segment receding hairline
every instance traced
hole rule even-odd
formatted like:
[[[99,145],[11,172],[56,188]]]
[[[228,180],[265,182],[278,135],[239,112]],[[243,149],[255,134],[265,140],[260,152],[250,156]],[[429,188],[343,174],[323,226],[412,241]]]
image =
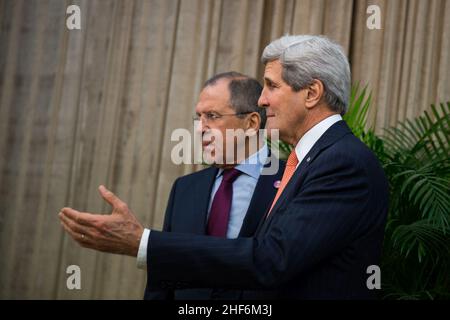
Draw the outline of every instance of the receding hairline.
[[[219,78],[214,80],[213,82],[209,82],[207,81],[203,87],[203,89],[208,88],[206,87],[211,87],[215,86],[219,84],[219,82],[224,82],[229,85],[230,85],[232,81],[237,81],[248,80],[253,79],[247,76],[243,75],[242,76],[222,77]]]

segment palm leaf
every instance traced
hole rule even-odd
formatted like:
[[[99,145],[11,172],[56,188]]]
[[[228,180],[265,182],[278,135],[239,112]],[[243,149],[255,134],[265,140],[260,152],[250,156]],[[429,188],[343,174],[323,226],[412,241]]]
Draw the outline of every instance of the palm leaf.
[[[368,112],[371,104],[372,98],[372,93],[367,94],[367,85],[360,89],[360,84],[358,83],[352,86],[350,100],[348,110],[343,118],[346,122],[354,134],[360,139],[363,134],[367,126],[367,118]]]
[[[449,213],[450,203],[450,159],[437,159],[426,163],[422,163],[415,167],[405,167],[397,166],[403,169],[391,177],[392,184],[397,186],[403,201],[410,201],[419,207],[421,214],[421,218],[426,218],[431,222],[441,226],[444,230],[450,226],[450,217]]]
[[[445,233],[440,227],[430,223],[428,220],[425,219],[419,220],[408,225],[401,225],[397,227],[392,235],[394,249],[398,249],[401,255],[407,257],[414,251],[416,252],[419,263],[428,255],[432,259],[436,261],[442,255],[450,256],[450,238],[448,235],[449,228],[448,227]]]
[[[448,270],[450,266],[450,149],[450,103],[441,104],[437,107],[433,105],[419,117],[401,122],[396,126],[384,130],[383,135],[379,137],[382,145],[382,152],[376,152],[388,177],[391,191],[389,213],[385,236],[383,254],[383,270],[385,270],[385,283],[384,292],[386,298],[409,299],[430,299],[449,296],[450,282],[448,278]]]
[[[430,115],[426,110],[423,115],[413,120],[408,120],[399,123],[397,127],[393,127],[385,130],[383,137],[385,141],[386,148],[389,152],[391,158],[398,156],[405,161],[413,158],[419,161],[436,158],[448,158],[450,155],[449,141],[450,129],[450,102],[445,105],[441,103],[439,109],[431,104],[431,109],[434,119]]]

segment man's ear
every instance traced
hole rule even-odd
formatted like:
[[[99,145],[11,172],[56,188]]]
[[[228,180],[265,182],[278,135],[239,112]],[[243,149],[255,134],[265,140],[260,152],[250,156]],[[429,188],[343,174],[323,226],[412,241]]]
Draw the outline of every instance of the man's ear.
[[[324,86],[322,82],[320,80],[314,79],[312,83],[307,87],[307,95],[305,101],[305,107],[309,109],[314,107],[320,103],[324,94]]]
[[[247,117],[246,130],[246,132],[245,130],[247,136],[253,135],[259,130],[261,122],[261,117],[258,112],[253,112]]]

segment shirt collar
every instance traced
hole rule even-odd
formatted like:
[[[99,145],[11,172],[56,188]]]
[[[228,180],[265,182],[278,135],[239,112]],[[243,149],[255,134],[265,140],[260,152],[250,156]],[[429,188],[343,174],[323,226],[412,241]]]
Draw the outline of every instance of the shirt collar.
[[[249,157],[244,160],[234,168],[256,179],[258,179],[260,175],[262,169],[267,160],[268,154],[268,148],[265,143],[258,151],[254,153]],[[218,172],[216,176],[217,177],[221,175],[223,171],[222,167]]]
[[[308,153],[314,145],[325,132],[335,123],[343,119],[340,114],[335,114],[328,117],[318,123],[305,133],[296,145],[295,150],[298,160],[299,161],[297,167]]]

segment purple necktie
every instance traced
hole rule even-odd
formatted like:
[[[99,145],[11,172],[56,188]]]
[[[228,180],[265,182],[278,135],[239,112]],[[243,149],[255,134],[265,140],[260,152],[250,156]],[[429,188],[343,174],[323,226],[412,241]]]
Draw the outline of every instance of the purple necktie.
[[[226,237],[229,219],[229,217],[233,192],[232,184],[241,173],[241,172],[233,168],[231,169],[227,169],[223,171],[223,178],[219,187],[215,194],[211,207],[208,223],[207,230],[207,234],[210,235],[220,237]]]

